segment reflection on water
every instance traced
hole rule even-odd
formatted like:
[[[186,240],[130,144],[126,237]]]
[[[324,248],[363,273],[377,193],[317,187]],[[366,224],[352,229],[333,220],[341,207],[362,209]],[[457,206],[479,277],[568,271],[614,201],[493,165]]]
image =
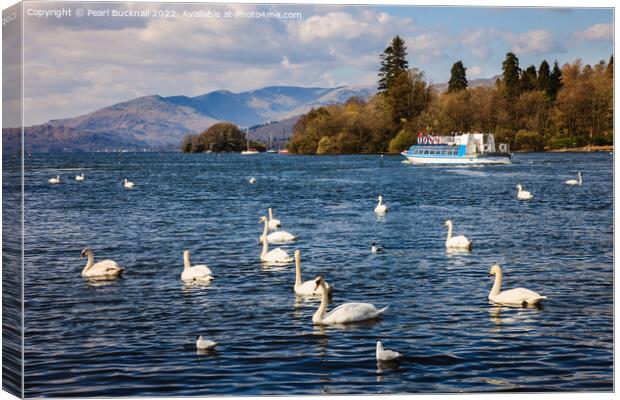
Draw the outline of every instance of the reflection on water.
[[[613,390],[613,223],[612,158],[607,154],[516,154],[514,164],[471,169],[420,167],[401,164],[401,157],[352,156],[330,157],[157,154],[34,154],[26,163],[25,375],[27,396],[182,396],[452,392]],[[323,276],[335,286],[331,308],[346,302],[366,302],[389,307],[381,320],[349,326],[322,326],[311,323],[320,299],[297,298],[294,293],[295,265],[268,267],[259,262],[260,247],[255,243],[263,228],[255,222],[272,206],[284,229],[301,236],[295,244],[280,245],[290,254],[300,248],[304,258],[303,277]],[[543,309],[506,308],[489,304],[487,297],[492,285],[486,274],[493,263],[510,266],[508,287],[531,287],[549,297]],[[93,285],[82,279],[76,254],[87,245],[127,268],[120,280]],[[207,285],[187,285],[181,281],[180,253],[190,247],[213,271],[216,278]],[[444,220],[450,218],[475,245],[470,253],[446,252]],[[375,355],[376,340],[382,338],[405,355],[398,368],[378,370]],[[214,354],[198,355],[194,343],[199,334],[221,343]],[[536,194],[535,202],[517,202],[514,187],[519,182]],[[579,171],[587,172],[585,186],[576,188],[562,184]],[[373,211],[380,193],[391,210],[379,219]],[[369,253],[372,239],[389,249],[381,256]],[[19,174],[19,166],[5,158],[4,174]],[[72,169],[87,171],[85,182],[74,182]],[[138,184],[133,191],[124,190],[121,183],[126,176]],[[60,174],[62,185],[49,185],[48,177]],[[248,175],[257,177],[257,185],[246,184]]]

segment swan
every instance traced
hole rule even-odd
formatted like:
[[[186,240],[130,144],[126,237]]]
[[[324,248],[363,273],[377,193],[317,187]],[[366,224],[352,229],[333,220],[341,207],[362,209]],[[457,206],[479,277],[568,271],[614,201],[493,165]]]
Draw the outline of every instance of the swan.
[[[104,260],[94,264],[94,256],[92,250],[87,247],[81,251],[80,259],[87,257],[88,259],[87,263],[81,273],[82,277],[94,279],[111,279],[120,276],[125,270],[114,261],[110,260]]]
[[[383,252],[384,248],[376,243],[375,241],[372,241],[371,246],[371,252],[374,254],[376,254],[380,252]]]
[[[495,280],[492,288],[489,294],[488,299],[495,303],[508,306],[521,306],[525,307],[529,305],[536,305],[548,297],[539,294],[528,289],[522,288],[517,288],[504,291],[501,291],[502,281],[502,273],[501,268],[497,263],[490,268],[489,277],[495,274]]]
[[[269,220],[269,229],[271,230],[275,230],[281,226],[281,223],[279,219],[277,219],[273,218],[273,215],[272,208],[268,208]]]
[[[328,304],[328,295],[326,282],[320,275],[315,278],[315,288],[321,288],[322,295],[320,305],[312,319],[313,323],[325,325],[330,324],[342,324],[360,322],[380,318],[385,311],[390,306],[387,306],[381,309],[377,309],[374,305],[367,303],[346,303],[339,306],[334,309],[326,315],[324,315]]]
[[[389,361],[394,360],[400,357],[401,355],[400,353],[390,350],[385,350],[383,346],[381,341],[377,341],[376,346],[376,357],[377,361]]]
[[[84,179],[84,175],[83,173],[80,175],[76,175],[75,178],[76,181],[84,181],[85,177]]]
[[[248,182],[251,184],[255,184],[256,183],[256,179],[253,177],[251,177]]]
[[[190,250],[184,250],[183,253],[184,268],[181,277],[182,281],[209,281],[213,279],[212,273],[208,266],[204,265],[199,265],[191,266],[190,257]]]
[[[302,283],[301,275],[300,260],[300,250],[295,250],[294,255],[296,267],[296,275],[294,289],[295,293],[299,295],[312,296],[322,294],[316,290],[317,288],[314,280],[309,280]],[[328,295],[331,295],[333,288],[330,284],[326,282],[326,284]]]
[[[280,248],[277,248],[270,251],[268,247],[268,242],[264,236],[261,236],[259,239],[263,246],[260,256],[260,261],[270,264],[274,264],[279,265],[292,263],[293,259],[286,252]]]
[[[214,348],[218,343],[211,340],[205,339],[200,335],[197,340],[196,343],[196,348],[199,350],[206,350]]]
[[[264,227],[263,232],[259,239],[263,237],[267,238],[268,243],[275,244],[282,243],[286,243],[296,241],[297,237],[285,231],[278,231],[267,234],[268,230],[269,230],[267,218],[264,216],[260,218],[259,223],[264,223]]]
[[[518,190],[517,197],[518,200],[529,200],[533,198],[533,195],[528,191],[526,191],[522,190],[522,185],[519,184],[516,186]]]
[[[583,173],[579,172],[577,174],[578,180],[572,179],[565,181],[565,184],[568,185],[575,185],[582,186],[582,174]]]
[[[444,225],[448,227],[448,232],[446,240],[446,247],[450,249],[466,249],[471,250],[473,242],[462,235],[452,237],[453,224],[451,220],[446,220]]]
[[[49,183],[54,184],[59,184],[60,182],[60,178],[58,174],[55,178],[50,178],[48,181]]]
[[[134,182],[128,181],[129,180],[125,178],[124,181],[124,187],[128,189],[130,189],[134,187]]]
[[[384,215],[387,213],[388,209],[388,207],[384,204],[382,203],[383,199],[383,198],[380,194],[378,197],[378,205],[375,207],[374,212],[379,215]]]

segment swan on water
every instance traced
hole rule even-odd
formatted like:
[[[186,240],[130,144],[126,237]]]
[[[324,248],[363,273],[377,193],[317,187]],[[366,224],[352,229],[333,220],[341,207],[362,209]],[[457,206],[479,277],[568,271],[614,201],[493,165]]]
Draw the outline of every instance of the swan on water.
[[[288,254],[288,253],[280,248],[277,248],[270,251],[268,247],[268,242],[264,236],[261,236],[259,240],[263,244],[262,250],[260,256],[260,260],[265,263],[273,265],[280,265],[292,263],[293,259]]]
[[[489,273],[489,277],[495,275],[495,280],[492,288],[488,296],[489,300],[500,305],[525,307],[538,304],[547,297],[525,288],[517,288],[504,291],[501,291],[502,281],[503,276],[500,265],[496,264],[491,267]]]
[[[270,230],[274,230],[278,229],[281,225],[281,221],[278,219],[273,218],[273,215],[272,208],[268,208],[268,214],[269,218],[268,221],[269,225],[268,225]]]
[[[211,340],[206,339],[205,340],[201,334],[197,339],[196,344],[196,348],[199,350],[206,350],[214,348],[218,343]]]
[[[288,232],[284,231],[278,231],[267,234],[269,229],[268,225],[268,221],[266,217],[262,216],[259,221],[259,223],[264,223],[264,226],[262,234],[259,238],[266,237],[268,243],[272,244],[276,244],[287,243],[295,241],[297,237]]]
[[[452,237],[453,225],[452,220],[446,220],[444,225],[448,227],[448,232],[445,244],[447,248],[452,249],[466,249],[471,250],[473,242],[462,235]]]
[[[371,246],[371,252],[374,254],[381,252],[383,252],[384,248],[376,243],[376,241],[372,241]]]
[[[377,361],[389,361],[394,360],[400,357],[401,355],[400,353],[390,350],[386,350],[383,346],[381,341],[377,341],[376,346],[376,357]]]
[[[383,199],[382,195],[379,195],[378,198],[378,203],[374,210],[375,213],[379,215],[384,215],[387,213],[388,209],[387,205],[383,204]]]
[[[252,176],[249,180],[250,185],[251,184],[255,184],[256,183],[256,179],[253,177]]]
[[[183,250],[183,256],[184,266],[181,278],[184,281],[209,281],[213,279],[212,273],[207,265],[199,265],[191,266],[190,255],[190,250]]]
[[[48,181],[49,183],[54,184],[59,184],[60,182],[60,178],[58,174],[55,178],[50,178]]]
[[[88,259],[87,263],[81,273],[82,277],[93,279],[112,279],[121,275],[125,270],[114,261],[108,259],[95,263],[93,253],[91,249],[87,247],[81,251],[80,259],[87,257]]]
[[[85,179],[83,172],[81,175],[76,175],[75,178],[76,181],[84,181]]]
[[[308,296],[321,295],[321,292],[317,288],[314,280],[309,280],[302,283],[300,263],[301,263],[300,256],[300,250],[295,250],[294,254],[296,270],[296,274],[295,281],[294,290],[296,294]],[[331,285],[326,282],[326,284],[328,295],[331,295],[333,289]]]
[[[583,173],[579,172],[577,174],[578,179],[572,179],[565,181],[565,184],[568,185],[575,185],[582,186],[582,174]]]
[[[518,190],[517,197],[517,199],[522,200],[529,200],[533,198],[533,195],[528,191],[523,190],[521,183],[516,186]]]
[[[128,180],[126,177],[124,180],[124,187],[128,189],[130,189],[134,187],[134,182],[128,181]]]
[[[390,306],[387,306],[381,309],[377,309],[374,305],[367,303],[359,303],[353,302],[340,305],[327,314],[325,314],[328,303],[328,295],[326,281],[320,276],[315,277],[315,288],[321,288],[321,302],[319,307],[313,316],[312,320],[314,324],[320,324],[324,325],[333,324],[343,324],[359,322],[380,318],[385,311]]]

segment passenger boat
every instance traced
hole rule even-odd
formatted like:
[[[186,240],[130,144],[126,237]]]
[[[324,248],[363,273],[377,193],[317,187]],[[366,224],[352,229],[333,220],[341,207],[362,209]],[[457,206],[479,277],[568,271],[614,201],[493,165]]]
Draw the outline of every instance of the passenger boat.
[[[512,161],[508,143],[502,143],[496,146],[493,133],[467,133],[452,133],[451,135],[441,136],[420,133],[417,139],[417,143],[413,145],[407,150],[401,153],[407,160],[410,164],[508,164]]]

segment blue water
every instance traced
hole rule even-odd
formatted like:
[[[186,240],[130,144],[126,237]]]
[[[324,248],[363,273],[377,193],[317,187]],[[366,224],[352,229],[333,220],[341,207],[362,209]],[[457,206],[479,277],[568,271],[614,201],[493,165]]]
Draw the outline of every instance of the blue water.
[[[304,156],[128,153],[112,154],[34,155],[26,160],[25,382],[26,396],[255,395],[342,393],[420,393],[511,391],[613,391],[613,157],[608,154],[516,154],[512,165],[475,168],[409,166],[396,156],[308,157]],[[390,306],[383,320],[344,328],[313,326],[311,318],[319,302],[296,298],[293,292],[294,267],[266,268],[259,263],[259,219],[270,205],[284,229],[301,237],[296,244],[283,246],[289,253],[300,248],[304,281],[320,274],[336,287],[330,308],[349,300]],[[486,275],[493,262],[502,264],[505,288],[524,286],[549,297],[542,309],[497,307],[486,300],[493,281]],[[80,251],[90,245],[97,259],[112,258],[127,268],[124,276],[111,284],[93,285],[81,279]],[[185,286],[180,279],[183,249],[191,249],[193,263],[208,263],[216,277],[209,286]],[[472,253],[448,254],[444,247],[446,218],[454,220],[455,234],[464,234],[475,242]],[[399,364],[378,367],[374,355],[376,339],[404,355]],[[197,354],[194,342],[199,334],[220,343],[214,353]],[[382,194],[391,211],[382,220],[373,215],[377,194]],[[517,182],[535,195],[531,202],[516,201]],[[568,187],[562,183],[583,170],[584,187]],[[370,242],[377,239],[387,250],[382,254],[371,255]],[[137,184],[132,192],[122,189],[125,176]],[[61,185],[48,185],[47,178],[61,174]],[[4,173],[15,172],[7,156]],[[72,178],[83,171],[87,181],[77,182]],[[252,175],[259,181],[253,186],[246,182]]]

